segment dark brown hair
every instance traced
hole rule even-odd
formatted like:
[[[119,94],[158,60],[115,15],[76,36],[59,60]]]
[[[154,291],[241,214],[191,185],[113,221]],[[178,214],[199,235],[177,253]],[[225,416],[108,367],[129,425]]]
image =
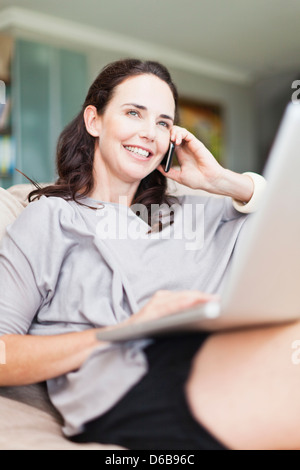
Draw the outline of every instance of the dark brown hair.
[[[99,114],[103,114],[111,98],[116,87],[128,78],[145,74],[153,74],[168,84],[174,97],[176,114],[174,119],[177,120],[177,107],[178,95],[177,90],[166,67],[157,62],[134,59],[125,59],[111,63],[104,67],[91,86],[89,90],[80,112],[75,118],[62,132],[58,140],[56,159],[56,165],[58,178],[54,184],[44,187],[39,186],[28,195],[29,202],[44,195],[48,197],[55,196],[80,203],[79,199],[88,195],[94,187],[93,166],[95,143],[95,138],[87,132],[83,117],[85,108],[89,105],[95,106]],[[165,204],[169,206],[174,202],[174,198],[166,195],[167,179],[157,170],[155,170],[141,181],[134,198],[133,204],[144,204],[148,209],[149,218],[151,204]]]

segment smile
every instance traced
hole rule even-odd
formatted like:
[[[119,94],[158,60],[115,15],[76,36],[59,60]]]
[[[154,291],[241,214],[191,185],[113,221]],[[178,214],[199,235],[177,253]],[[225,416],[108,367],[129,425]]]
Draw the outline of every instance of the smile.
[[[152,155],[153,154],[148,151],[139,147],[131,146],[124,146],[124,148],[134,154],[135,155],[133,156],[142,157],[142,159],[146,159],[152,156]]]

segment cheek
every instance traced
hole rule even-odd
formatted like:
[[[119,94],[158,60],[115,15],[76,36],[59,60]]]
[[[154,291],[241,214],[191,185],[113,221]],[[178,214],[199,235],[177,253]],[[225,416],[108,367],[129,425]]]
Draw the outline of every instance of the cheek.
[[[118,120],[110,120],[110,122],[103,126],[102,131],[100,135],[99,141],[100,151],[107,152],[113,152],[116,147],[116,145],[120,145],[123,141],[126,141],[126,137],[128,134],[128,130],[124,128]]]
[[[111,135],[114,139],[116,142],[123,143],[128,143],[132,137],[134,137],[138,131],[137,126],[132,123],[127,119],[117,119],[112,123],[111,130]]]
[[[163,156],[163,157],[167,154],[170,144],[170,135],[166,136],[165,135],[161,142],[159,147],[159,151]]]

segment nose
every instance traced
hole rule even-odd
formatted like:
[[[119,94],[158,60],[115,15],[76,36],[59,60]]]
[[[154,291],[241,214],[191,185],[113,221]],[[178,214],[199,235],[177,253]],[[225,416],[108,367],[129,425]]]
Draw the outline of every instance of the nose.
[[[139,133],[141,138],[146,139],[150,141],[154,141],[156,137],[156,123],[149,120],[143,122],[143,125]]]

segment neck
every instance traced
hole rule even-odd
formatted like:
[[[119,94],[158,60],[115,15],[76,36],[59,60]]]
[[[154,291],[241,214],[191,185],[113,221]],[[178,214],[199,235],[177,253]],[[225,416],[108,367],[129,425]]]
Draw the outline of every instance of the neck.
[[[95,159],[93,173],[94,181],[94,185],[93,189],[88,196],[99,201],[118,203],[130,207],[132,203],[135,194],[139,185],[140,181],[130,182],[122,181],[114,174],[110,171],[104,163],[99,161],[99,159]]]

